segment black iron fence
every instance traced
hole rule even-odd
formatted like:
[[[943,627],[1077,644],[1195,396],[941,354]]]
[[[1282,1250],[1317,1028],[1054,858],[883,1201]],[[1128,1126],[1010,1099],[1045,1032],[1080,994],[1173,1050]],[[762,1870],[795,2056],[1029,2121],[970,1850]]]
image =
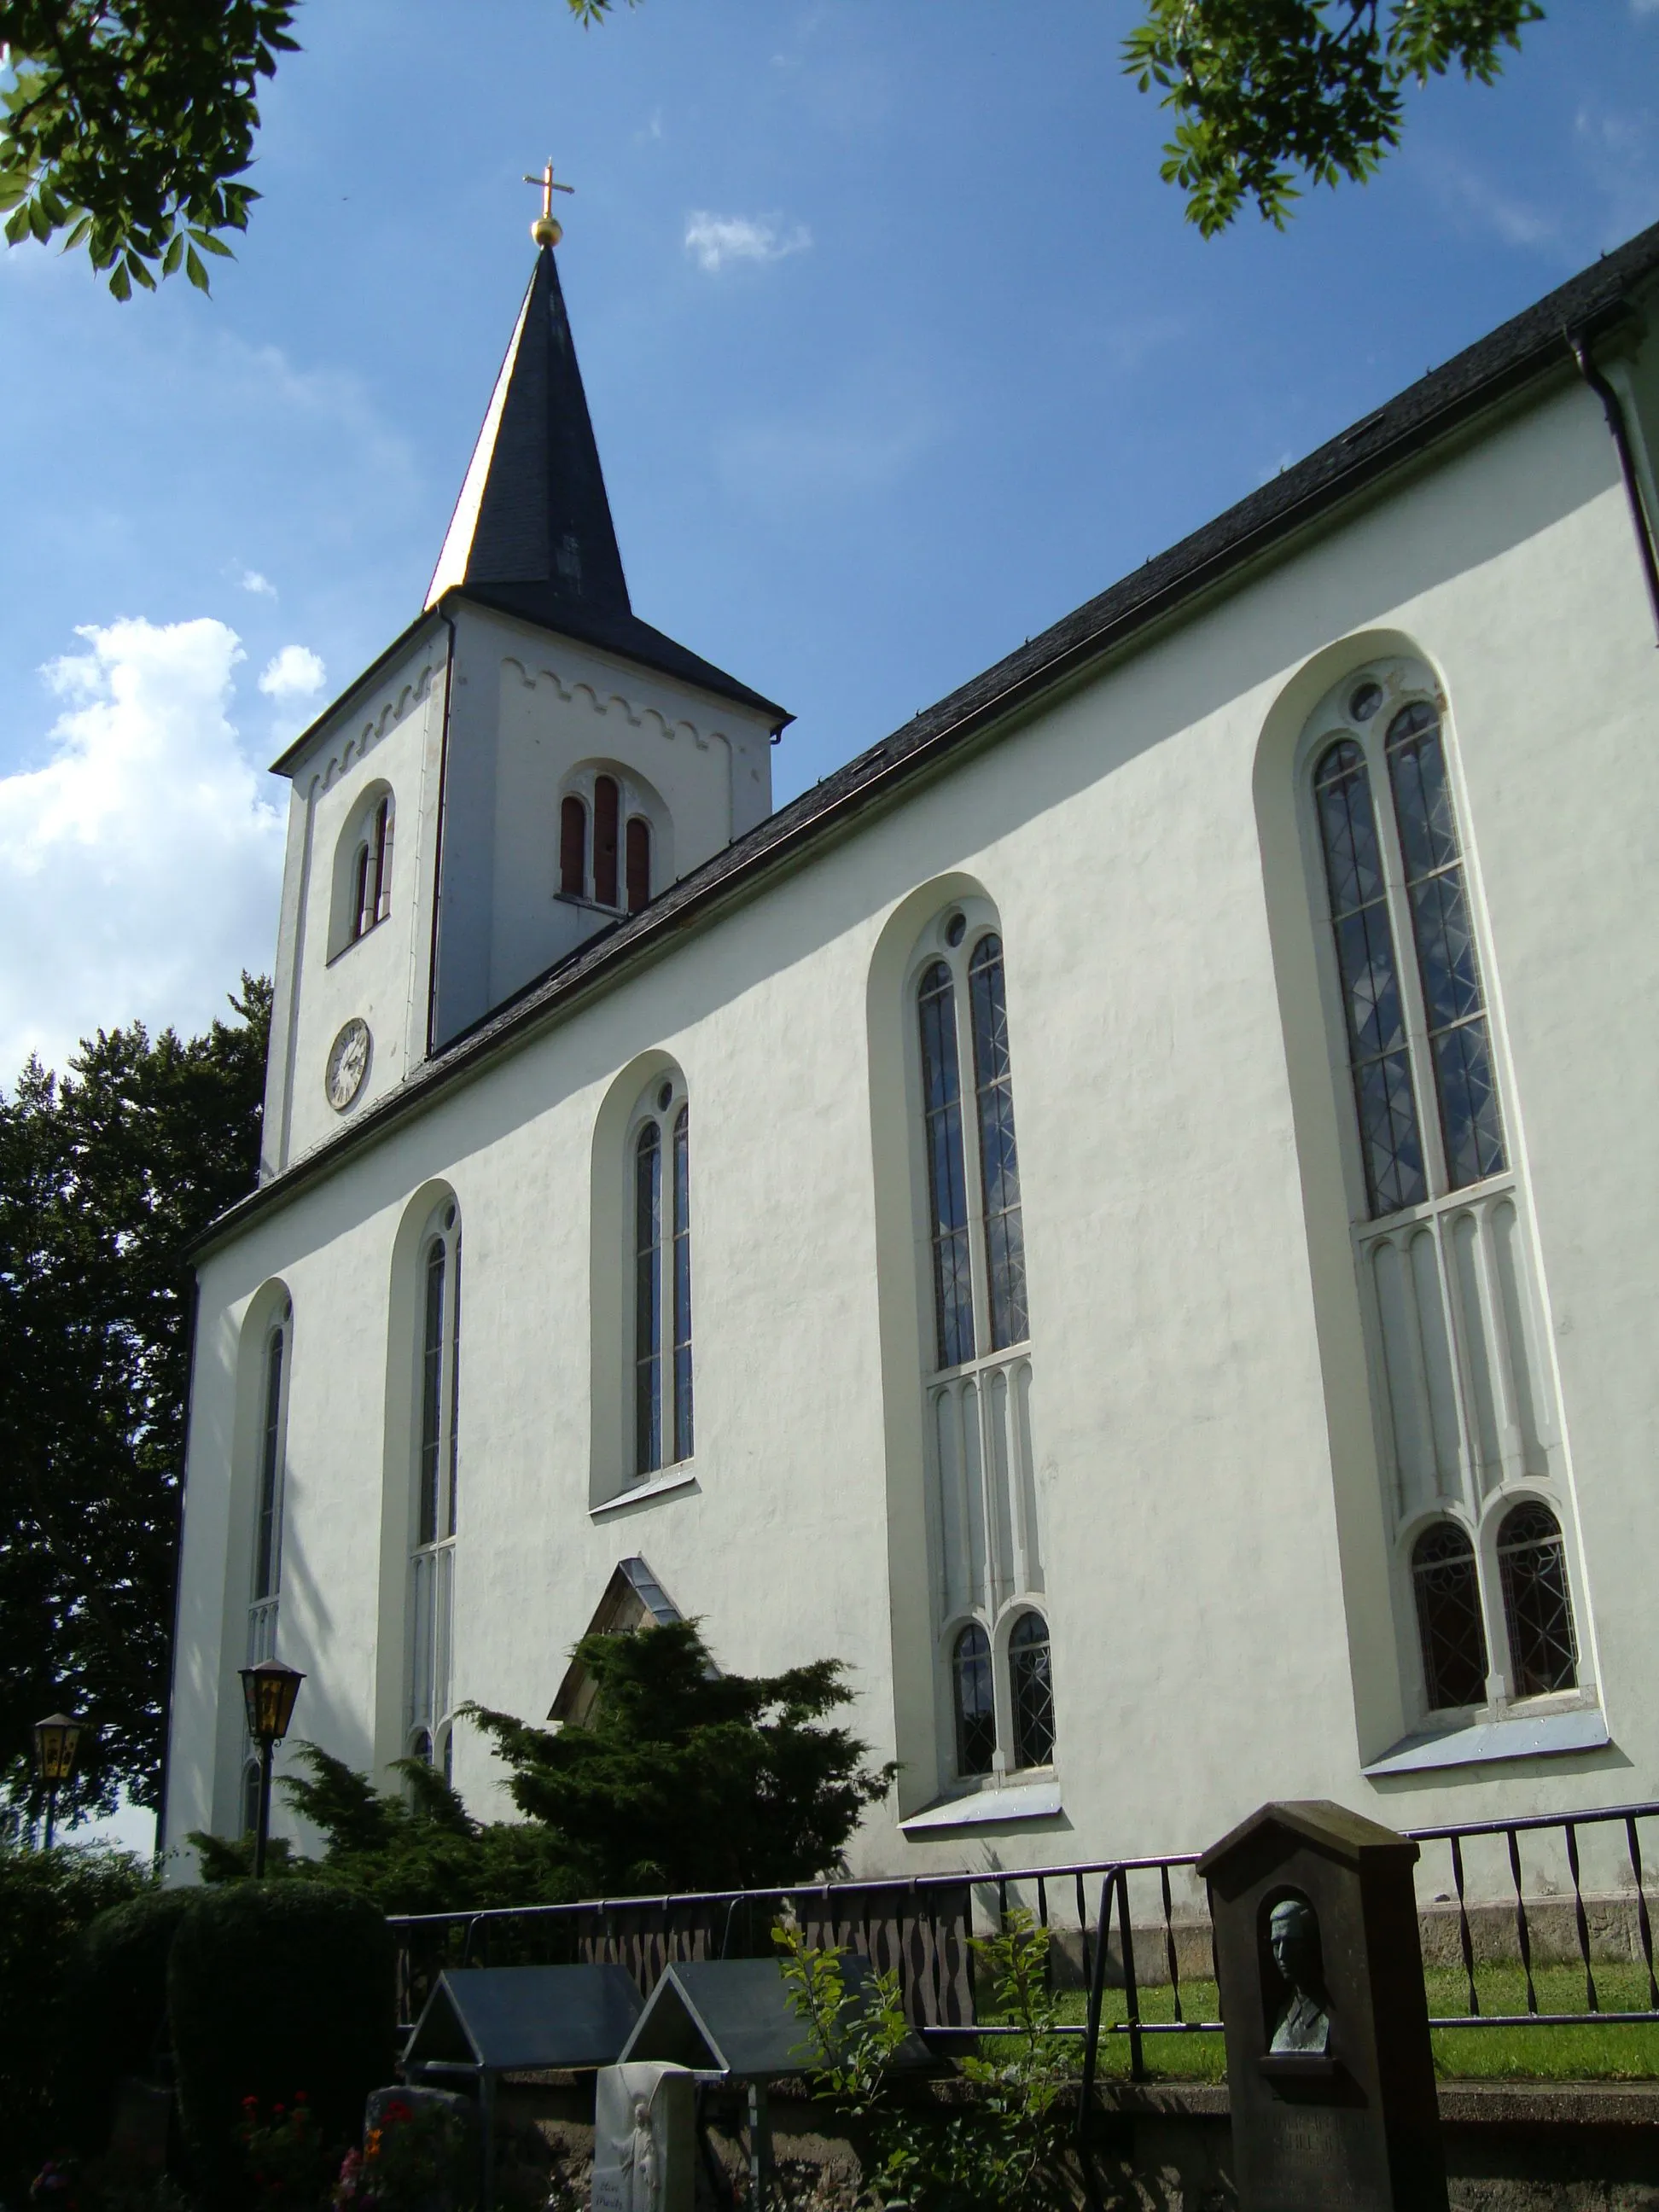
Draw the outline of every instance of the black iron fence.
[[[771,1955],[776,1922],[791,1917],[811,1943],[855,1948],[881,1970],[896,1971],[908,2018],[942,2050],[1018,2031],[981,2014],[971,1939],[1023,1906],[1049,1933],[1052,1978],[1086,1992],[1082,2019],[1059,2032],[1081,2039],[1085,2102],[1097,2075],[1103,2043],[1122,2040],[1131,2080],[1146,2079],[1147,2040],[1221,2032],[1207,1895],[1193,1853],[782,1888],[631,1898],[395,1918],[402,2014],[410,2022],[444,1966],[603,1962],[624,1965],[646,1994],[672,1960]],[[1407,1831],[1421,1846],[1418,1900],[1430,1967],[1461,1967],[1464,2008],[1430,2008],[1434,2028],[1659,2025],[1659,1990],[1643,1849],[1643,1824],[1659,1821],[1659,1802]],[[1554,2003],[1538,1987],[1543,1968],[1583,1976],[1583,2005]],[[1604,2004],[1596,1967],[1620,1966],[1619,1982],[1646,2002]],[[1498,2002],[1482,2002],[1481,1971],[1500,1989]],[[1524,2005],[1504,2004],[1500,1991],[1512,1984],[1524,1992]],[[1152,1990],[1158,1991],[1155,2018],[1144,2008]]]

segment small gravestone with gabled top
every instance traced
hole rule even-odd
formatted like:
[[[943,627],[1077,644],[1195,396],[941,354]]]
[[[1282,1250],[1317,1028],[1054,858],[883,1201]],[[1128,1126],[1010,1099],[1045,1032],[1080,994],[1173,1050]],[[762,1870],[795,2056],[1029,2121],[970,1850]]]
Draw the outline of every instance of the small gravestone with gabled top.
[[[1413,1872],[1418,1844],[1334,1802],[1273,1803],[1258,1811],[1202,1856],[1197,1868],[1209,1884],[1228,2065],[1239,2212],[1445,2212],[1448,2203]]]

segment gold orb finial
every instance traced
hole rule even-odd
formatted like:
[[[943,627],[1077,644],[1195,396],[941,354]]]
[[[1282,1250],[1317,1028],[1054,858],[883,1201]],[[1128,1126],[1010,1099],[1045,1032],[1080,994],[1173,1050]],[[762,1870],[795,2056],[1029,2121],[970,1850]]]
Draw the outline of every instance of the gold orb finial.
[[[525,174],[524,181],[540,186],[543,192],[543,208],[540,215],[530,226],[532,239],[539,247],[556,247],[563,235],[562,226],[551,214],[551,196],[554,190],[574,194],[574,186],[555,180],[552,160],[550,156],[540,175]]]

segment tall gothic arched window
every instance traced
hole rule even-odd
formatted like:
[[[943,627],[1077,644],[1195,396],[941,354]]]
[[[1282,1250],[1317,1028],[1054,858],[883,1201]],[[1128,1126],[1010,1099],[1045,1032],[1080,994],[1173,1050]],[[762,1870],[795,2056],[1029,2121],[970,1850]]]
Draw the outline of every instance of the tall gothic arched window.
[[[634,1470],[636,1479],[691,1458],[694,1448],[694,1393],[691,1303],[691,1231],[689,1189],[689,1106],[682,1078],[671,1073],[654,1079],[634,1118],[630,1147],[633,1184],[633,1280]]]
[[[459,1413],[461,1310],[461,1235],[458,1206],[449,1198],[436,1207],[421,1246],[419,1279],[418,1410],[410,1575],[410,1662],[405,1746],[411,1754],[449,1766],[454,1705],[453,1658],[454,1553],[459,1509]]]
[[[285,1303],[267,1335],[261,1370],[252,1566],[248,1638],[248,1663],[254,1664],[276,1656],[281,1575],[285,1473],[289,1336],[292,1309]]]
[[[1030,1330],[1003,937],[989,902],[977,898],[945,909],[924,933],[909,970],[925,1230],[932,1330],[925,1362],[939,1666],[952,1702],[955,1774],[968,1780],[1001,1768],[1046,1764],[1053,1754],[1053,1707],[1048,1627],[1030,1602],[1044,1589],[1032,1444]]]
[[[1543,1503],[1516,1506],[1513,1486],[1565,1486],[1559,1405],[1547,1352],[1527,1192],[1510,1163],[1470,874],[1455,794],[1447,707],[1427,666],[1402,656],[1354,671],[1325,697],[1304,733],[1303,749],[1323,915],[1364,1189],[1350,1189],[1352,1244],[1373,1374],[1380,1383],[1375,1424],[1396,1549],[1395,1583],[1402,1642],[1416,1642],[1426,1711],[1483,1705],[1491,1682],[1518,1698],[1577,1684],[1577,1656],[1560,1519]],[[1512,1525],[1534,1532],[1507,1545]]]

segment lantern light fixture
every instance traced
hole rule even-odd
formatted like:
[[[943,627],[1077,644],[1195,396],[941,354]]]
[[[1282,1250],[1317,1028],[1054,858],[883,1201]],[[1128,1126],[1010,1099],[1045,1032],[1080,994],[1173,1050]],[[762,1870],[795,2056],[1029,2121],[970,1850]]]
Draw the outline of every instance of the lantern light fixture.
[[[36,1723],[33,1731],[36,1771],[46,1792],[45,1848],[51,1849],[54,1840],[57,1790],[72,1778],[87,1723],[80,1717],[58,1711]]]
[[[274,1747],[288,1733],[303,1673],[272,1658],[240,1669],[249,1735],[259,1747],[259,1791],[253,1872],[257,1878],[265,1874]]]

